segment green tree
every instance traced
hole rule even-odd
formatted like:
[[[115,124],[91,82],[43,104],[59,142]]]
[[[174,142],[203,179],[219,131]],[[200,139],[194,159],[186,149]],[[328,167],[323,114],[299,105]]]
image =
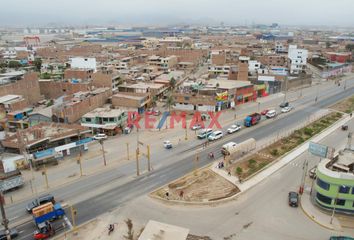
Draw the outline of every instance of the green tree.
[[[41,71],[42,61],[40,58],[36,58],[33,63],[35,67],[35,69],[38,73],[39,72]]]
[[[172,77],[169,82],[171,88],[174,89],[176,86],[176,81],[174,77]]]
[[[45,72],[46,73],[41,74],[41,78],[44,79],[50,79],[51,77],[51,75],[49,73]]]
[[[354,44],[347,44],[345,48],[346,48],[347,51],[354,51]]]
[[[331,45],[331,43],[327,41],[326,44],[326,48],[329,48]]]
[[[48,68],[49,69],[51,73],[53,73],[54,67],[51,65],[49,65]]]
[[[167,108],[170,113],[171,111],[171,107],[175,105],[175,102],[173,97],[171,94],[167,97],[165,107]]]
[[[242,176],[241,175],[243,171],[244,170],[240,167],[237,167],[236,169],[236,173],[238,176]]]
[[[153,107],[156,107],[158,98],[157,97],[156,95],[152,97],[151,104]]]
[[[18,68],[22,66],[18,61],[11,61],[8,63],[8,67],[11,68]]]

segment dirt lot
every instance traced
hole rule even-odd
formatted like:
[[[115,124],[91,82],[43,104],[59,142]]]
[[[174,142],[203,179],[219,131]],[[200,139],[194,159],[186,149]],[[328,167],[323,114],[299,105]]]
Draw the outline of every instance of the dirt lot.
[[[308,125],[308,126],[295,131],[287,137],[283,138],[254,154],[242,161],[231,165],[231,174],[236,175],[240,178],[239,179],[243,180],[260,170],[283,155],[295,148],[313,136],[319,133],[326,128],[331,125],[342,117],[342,113],[331,113]]]
[[[202,169],[197,171],[193,172],[182,178],[177,180],[162,188],[154,192],[153,195],[160,197],[164,199],[172,200],[176,200],[190,202],[206,202],[221,199],[232,196],[239,192],[239,189],[235,186],[209,169]]]
[[[343,112],[347,113],[351,113],[354,109],[354,96],[347,98],[346,99],[335,104],[331,106],[332,109]]]

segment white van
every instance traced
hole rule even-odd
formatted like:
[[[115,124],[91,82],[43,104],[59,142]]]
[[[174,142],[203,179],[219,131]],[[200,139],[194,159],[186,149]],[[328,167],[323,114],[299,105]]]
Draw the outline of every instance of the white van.
[[[266,113],[266,117],[268,118],[272,118],[276,116],[277,112],[274,110],[270,110]]]
[[[216,131],[215,131],[211,134],[210,135],[209,137],[208,135],[208,140],[213,141],[219,139],[223,137],[223,135],[222,131],[218,131],[220,130]]]
[[[230,153],[230,149],[231,149],[235,148],[237,144],[234,142],[230,142],[228,143],[223,145],[221,151],[222,154],[225,155],[229,155]]]

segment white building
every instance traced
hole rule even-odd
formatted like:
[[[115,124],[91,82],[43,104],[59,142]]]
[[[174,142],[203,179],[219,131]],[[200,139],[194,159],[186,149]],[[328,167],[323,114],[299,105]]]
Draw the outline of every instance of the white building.
[[[248,69],[249,73],[251,73],[252,74],[257,72],[258,70],[259,68],[260,70],[261,63],[255,60],[252,60],[248,61]]]
[[[71,68],[74,69],[90,69],[96,71],[97,66],[96,61],[96,60],[97,59],[93,58],[75,57],[73,58],[71,58]]]
[[[298,49],[296,45],[289,45],[288,54],[289,62],[289,66],[290,74],[298,74],[304,71],[305,71],[306,67],[308,54],[308,50],[304,49]]]
[[[286,53],[288,49],[287,48],[286,44],[285,44],[281,42],[276,42],[275,45],[275,49],[276,53]]]

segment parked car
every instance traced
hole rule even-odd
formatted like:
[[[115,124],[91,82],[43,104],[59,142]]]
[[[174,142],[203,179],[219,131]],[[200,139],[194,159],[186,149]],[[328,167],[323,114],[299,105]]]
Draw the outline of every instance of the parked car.
[[[316,177],[316,172],[317,166],[313,167],[313,168],[309,170],[309,177],[313,179],[317,178]]]
[[[129,125],[124,128],[124,134],[128,134],[131,133],[132,129],[133,130],[134,125],[132,124]]]
[[[169,149],[173,148],[172,147],[172,143],[168,140],[164,141],[163,144],[164,148]]]
[[[191,128],[191,130],[198,130],[202,128],[201,124],[194,124]]]
[[[223,135],[222,131],[216,130],[218,131],[215,131],[208,136],[208,140],[213,141],[219,139],[223,137]]]
[[[293,108],[294,107],[288,106],[281,109],[282,114],[283,113],[286,113],[291,111]]]
[[[272,118],[276,116],[277,112],[274,110],[270,110],[265,114],[266,118]]]
[[[45,203],[52,202],[54,205],[55,201],[54,196],[50,194],[46,194],[46,195],[41,196],[36,199],[35,199],[30,203],[26,206],[26,208],[27,212],[31,213],[33,208],[37,207]]]
[[[235,124],[231,126],[231,127],[227,129],[227,133],[231,134],[236,132],[240,130],[241,128],[242,127],[238,124]]]
[[[208,129],[204,129],[200,130],[200,131],[197,136],[199,140],[200,139],[208,138],[211,133],[212,135],[213,130],[209,128]]]
[[[296,192],[290,191],[292,192],[289,192],[288,196],[288,200],[289,206],[296,207],[298,207],[299,197],[297,192]]]
[[[13,239],[17,237],[19,233],[18,233],[17,229],[13,228],[15,229],[10,229],[10,233],[11,239]],[[0,230],[0,240],[7,240],[7,236],[6,235],[5,230]]]
[[[281,107],[279,108],[284,108],[289,106],[289,103],[288,102],[284,102],[279,105]]]
[[[347,236],[332,236],[328,239],[331,240],[354,240],[354,238]]]
[[[155,116],[159,116],[161,113],[159,110],[155,109],[154,109],[152,114]]]
[[[103,140],[107,139],[107,135],[102,133],[100,133],[96,135],[93,137],[95,140]]]
[[[269,110],[267,109],[266,109],[262,111],[261,114],[262,115],[266,115],[267,114]]]

